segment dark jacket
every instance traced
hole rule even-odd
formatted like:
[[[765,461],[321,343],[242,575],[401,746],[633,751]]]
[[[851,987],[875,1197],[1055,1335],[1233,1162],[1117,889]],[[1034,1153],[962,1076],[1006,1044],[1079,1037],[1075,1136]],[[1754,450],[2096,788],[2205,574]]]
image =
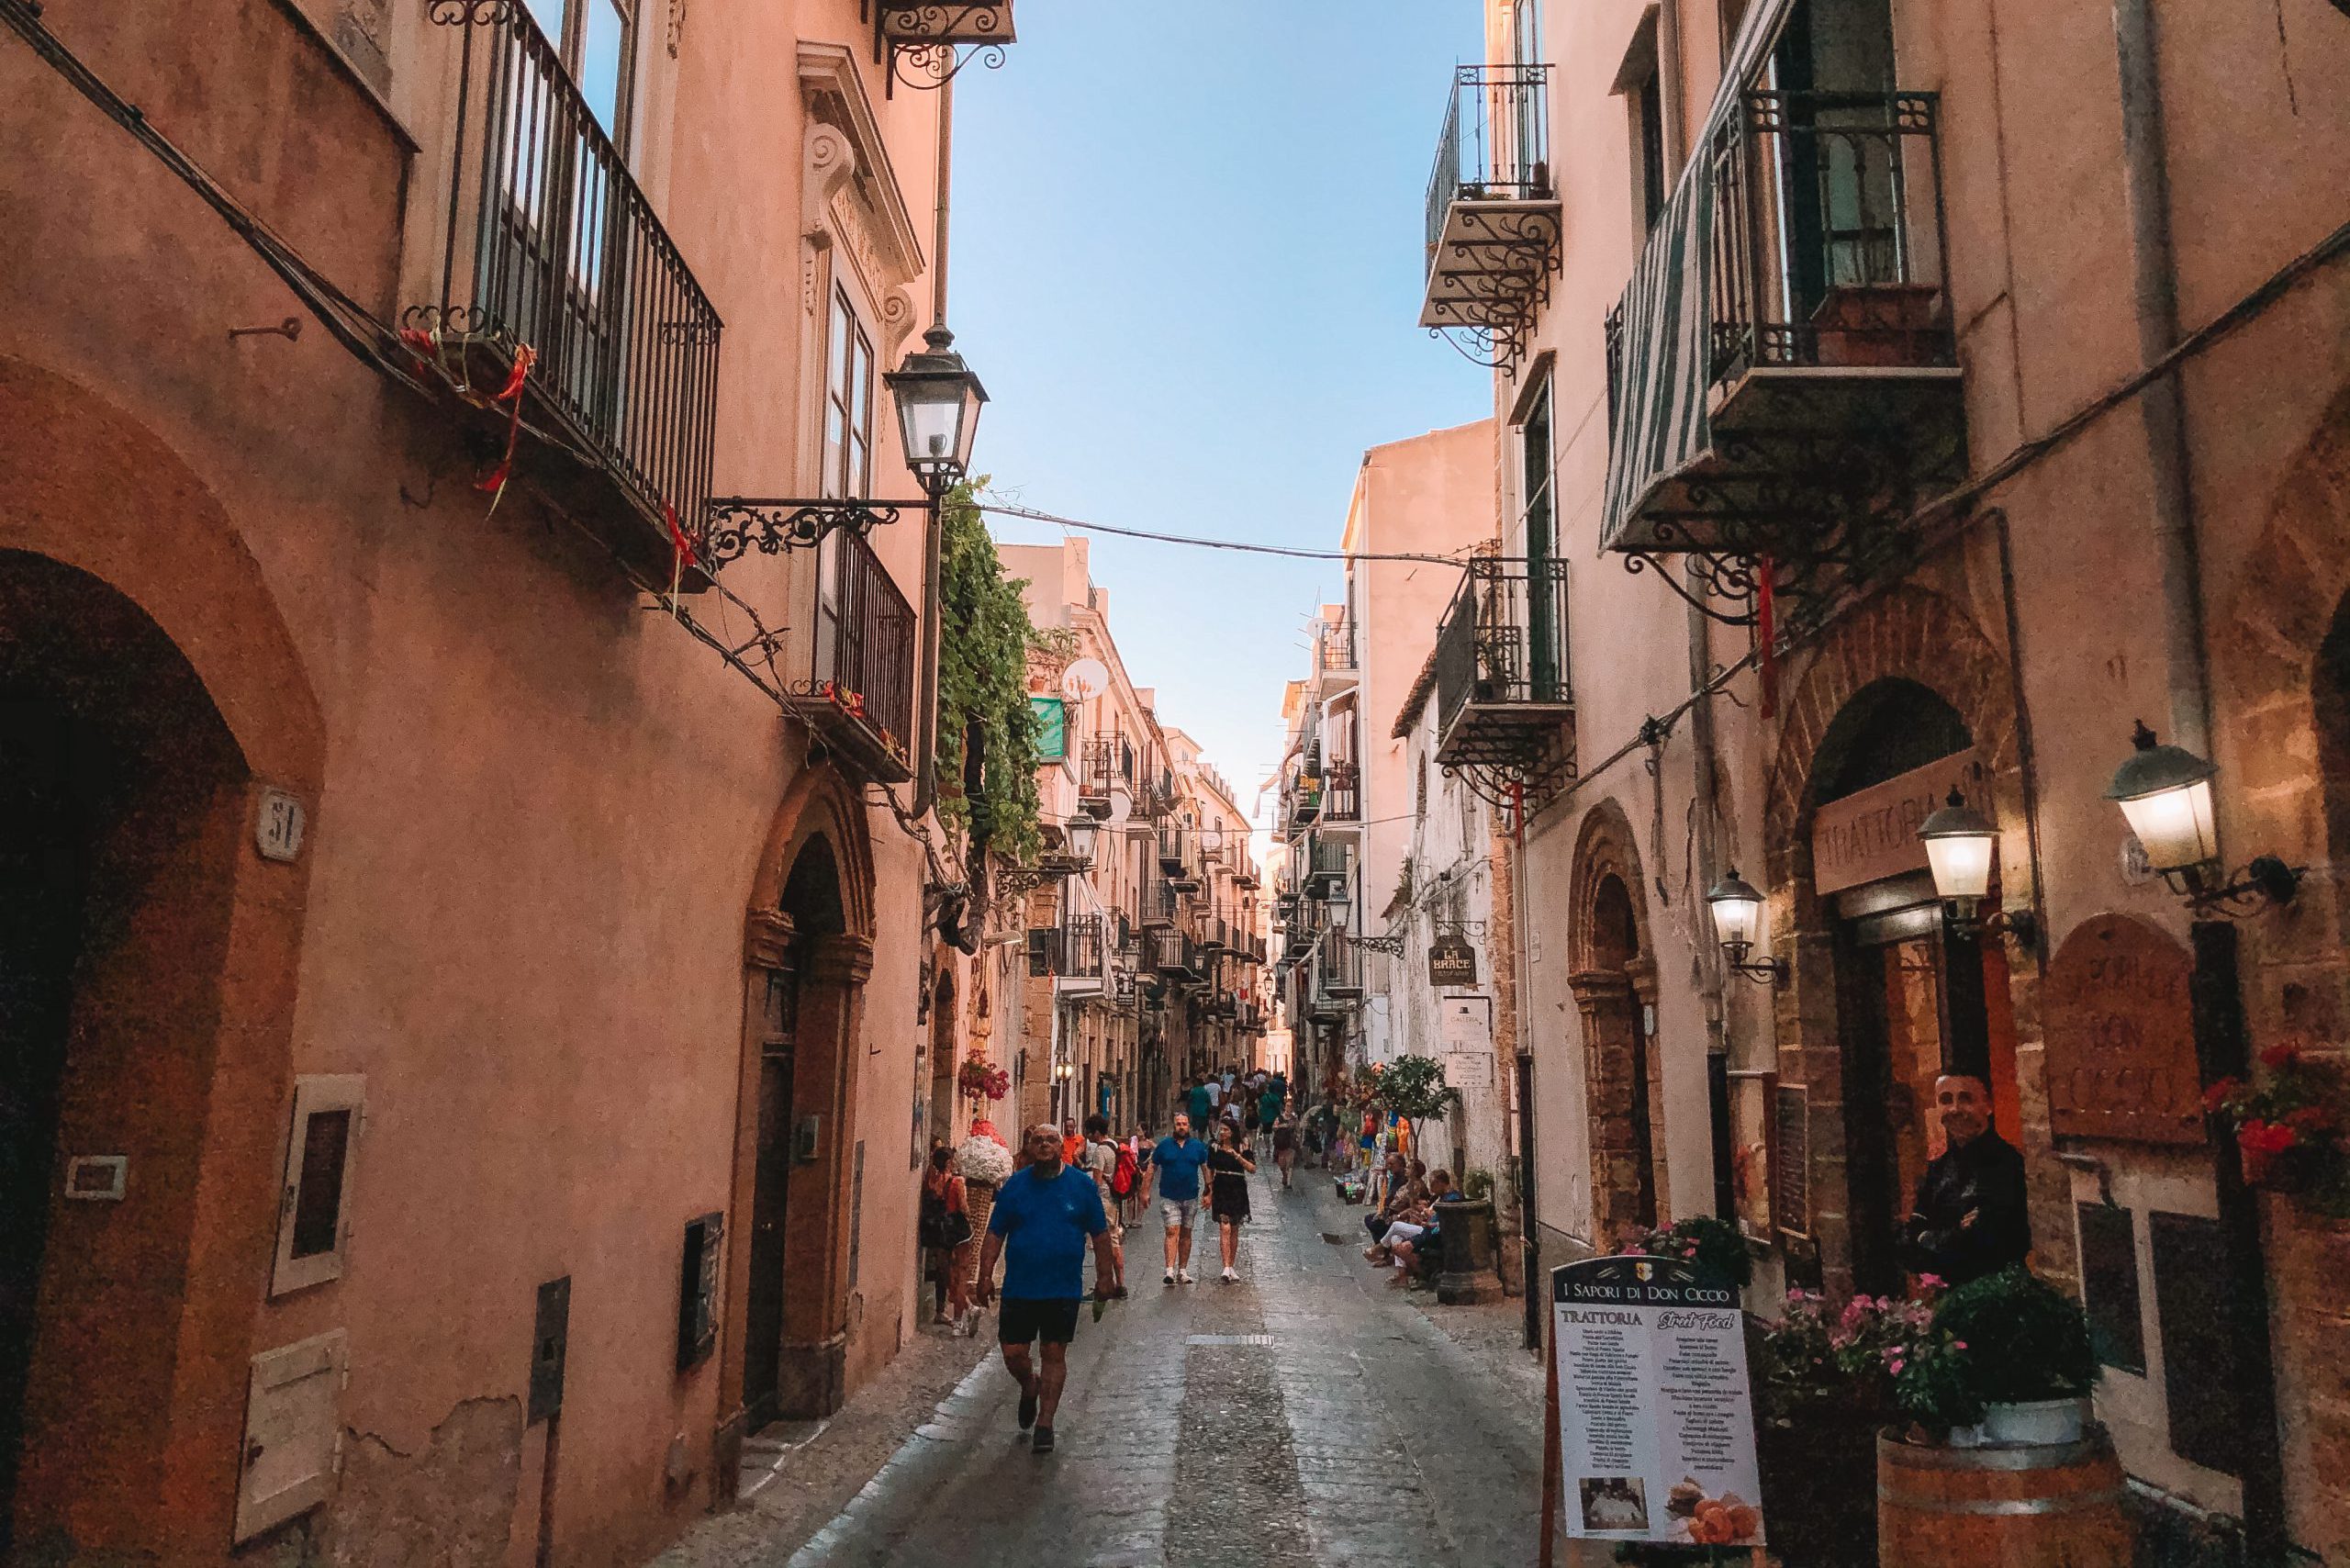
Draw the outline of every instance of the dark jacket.
[[[1919,1183],[1912,1215],[1904,1228],[1899,1250],[1902,1266],[1913,1273],[1933,1273],[1954,1286],[2023,1261],[2031,1245],[2023,1161],[2020,1153],[1993,1130],[1987,1130],[1969,1144],[1950,1149],[1929,1165]],[[1970,1211],[1978,1216],[1971,1226],[1962,1223]]]

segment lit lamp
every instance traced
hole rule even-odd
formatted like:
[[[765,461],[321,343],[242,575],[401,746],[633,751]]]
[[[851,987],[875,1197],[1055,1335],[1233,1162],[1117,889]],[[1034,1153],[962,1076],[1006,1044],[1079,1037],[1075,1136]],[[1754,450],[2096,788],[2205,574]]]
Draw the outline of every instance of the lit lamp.
[[[2239,874],[2223,881],[2211,782],[2218,771],[2215,765],[2181,746],[2163,744],[2141,720],[2133,730],[2133,753],[2117,770],[2105,797],[2118,803],[2153,868],[2198,912],[2238,904],[2246,913],[2260,906],[2290,903],[2304,872],[2272,855],[2256,856]]]
[[[1730,969],[1762,983],[1773,983],[1784,976],[1785,964],[1774,958],[1749,961],[1747,956],[1755,945],[1763,902],[1763,896],[1731,868],[1707,895],[1719,942]]]
[[[926,351],[910,352],[898,370],[884,376],[898,409],[903,454],[919,484],[934,501],[966,476],[981,405],[989,399],[979,381],[953,349],[954,335],[941,323],[925,333]]]

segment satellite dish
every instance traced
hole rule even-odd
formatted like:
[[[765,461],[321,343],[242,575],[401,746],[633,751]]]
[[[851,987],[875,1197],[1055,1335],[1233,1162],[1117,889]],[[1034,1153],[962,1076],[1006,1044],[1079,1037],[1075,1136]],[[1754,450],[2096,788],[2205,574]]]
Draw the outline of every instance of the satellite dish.
[[[1086,656],[1073,660],[1061,677],[1061,689],[1065,696],[1081,702],[1101,696],[1107,689],[1109,673],[1105,664],[1098,658]]]

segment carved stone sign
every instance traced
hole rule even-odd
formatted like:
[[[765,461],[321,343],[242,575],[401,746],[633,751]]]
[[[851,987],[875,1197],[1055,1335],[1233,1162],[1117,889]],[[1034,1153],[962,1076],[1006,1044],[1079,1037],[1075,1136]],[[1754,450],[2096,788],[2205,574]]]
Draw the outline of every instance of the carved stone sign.
[[[1915,832],[1919,823],[1941,805],[1953,786],[1964,790],[1979,810],[1988,810],[1986,793],[1978,781],[1982,767],[1971,750],[1958,753],[1818,807],[1812,831],[1814,885],[1819,894],[1829,894],[1878,879],[1928,868],[1924,846]]]
[[[2053,959],[2044,983],[2047,1078],[2053,1131],[2057,1134],[2151,1143],[2198,1144],[2205,1137],[2189,988],[2192,959],[2181,944],[2152,925],[2124,915],[2105,913],[2084,923],[2068,935]]]

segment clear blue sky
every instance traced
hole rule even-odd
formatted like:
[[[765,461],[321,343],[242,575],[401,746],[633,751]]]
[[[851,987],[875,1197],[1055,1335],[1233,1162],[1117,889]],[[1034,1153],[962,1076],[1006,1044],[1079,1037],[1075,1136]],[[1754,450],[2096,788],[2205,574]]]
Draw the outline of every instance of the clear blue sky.
[[[1021,503],[1061,515],[1148,530],[1336,549],[1362,450],[1489,412],[1490,376],[1418,328],[1425,194],[1453,64],[1482,55],[1478,0],[1018,0],[1018,41],[1000,72],[974,66],[958,78],[950,323],[990,396],[973,464]],[[1281,683],[1304,670],[1304,619],[1342,583],[1338,567],[1091,535],[1092,573],[1111,593],[1112,629],[1135,680],[1158,689],[1160,718],[1197,738],[1248,805],[1279,752]],[[998,521],[1000,539],[1046,543],[1059,530]]]

